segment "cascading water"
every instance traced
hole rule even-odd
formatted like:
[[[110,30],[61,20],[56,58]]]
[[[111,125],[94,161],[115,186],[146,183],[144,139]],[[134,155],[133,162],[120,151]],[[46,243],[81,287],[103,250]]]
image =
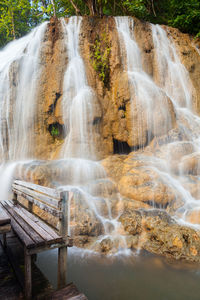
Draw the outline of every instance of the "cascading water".
[[[1,99],[0,108],[0,112],[1,130],[0,134],[1,156],[3,161],[9,160],[16,160],[34,158],[32,143],[32,134],[34,130],[34,125],[36,108],[37,86],[42,67],[40,64],[40,45],[46,29],[46,23],[43,23],[42,25],[32,31],[29,35],[11,43],[2,51],[0,53],[0,95]]]
[[[100,231],[96,229],[97,235],[101,235],[99,239],[91,248],[95,248],[98,243],[106,237],[119,239],[118,228],[120,226],[118,221],[119,213],[113,216],[112,209],[112,204],[109,198],[106,198],[107,190],[107,185],[112,184],[106,175],[104,168],[95,159],[95,152],[93,136],[93,131],[94,111],[98,104],[94,91],[88,86],[84,64],[83,60],[80,55],[79,48],[79,38],[82,20],[82,17],[71,17],[67,23],[62,18],[62,26],[64,34],[65,44],[67,49],[68,65],[64,76],[62,105],[63,109],[63,116],[66,133],[66,138],[60,154],[62,161],[62,169],[66,170],[67,175],[65,179],[66,186],[60,188],[74,191],[74,200],[77,201],[75,206],[77,210],[81,208],[87,211],[85,217],[83,211],[83,217],[82,222],[88,222],[89,216],[91,224],[96,222],[101,224],[103,227]],[[71,223],[77,224],[78,220],[75,212],[70,217]],[[115,194],[115,202],[120,202],[119,195]],[[77,214],[80,219],[80,210]],[[124,244],[124,238],[120,245]],[[101,189],[100,195],[98,189]]]
[[[121,48],[123,56],[126,57],[127,63],[127,69],[129,82],[129,86],[131,94],[132,100],[132,110],[135,117],[135,110],[137,113],[137,126],[134,126],[134,117],[133,120],[133,126],[138,128],[138,132],[134,133],[137,137],[139,148],[143,147],[151,141],[152,136],[156,136],[161,134],[160,129],[156,124],[156,119],[154,115],[156,106],[158,113],[162,119],[164,131],[163,133],[167,132],[171,127],[173,122],[171,118],[170,109],[171,104],[165,92],[157,86],[149,76],[143,71],[141,59],[140,50],[134,38],[133,31],[134,24],[132,18],[124,17],[115,17],[116,24],[120,39],[121,44]],[[145,130],[148,136],[145,142],[142,137]],[[123,43],[125,47],[125,53],[123,53]]]
[[[143,114],[138,125],[140,129],[137,134],[140,136],[144,125],[143,120],[147,119],[147,131],[152,133],[152,124],[155,117],[157,106],[162,105],[162,117],[166,116],[165,123],[165,135],[170,128],[168,121],[170,114],[169,106],[166,105],[166,97],[173,105],[178,129],[184,133],[184,140],[179,140],[171,143],[167,142],[163,145],[164,155],[155,154],[146,156],[144,152],[139,154],[140,159],[153,171],[158,175],[160,180],[173,191],[176,199],[183,201],[182,206],[176,211],[175,216],[180,222],[185,221],[188,213],[194,209],[199,209],[199,201],[192,196],[190,192],[186,187],[185,181],[190,180],[188,174],[183,172],[183,160],[189,157],[195,156],[199,146],[200,121],[199,117],[192,112],[192,102],[194,101],[195,93],[187,71],[180,61],[172,41],[168,39],[165,31],[158,25],[152,25],[152,35],[156,53],[155,57],[158,67],[158,72],[157,77],[153,80],[143,71],[140,55],[140,50],[135,40],[133,32],[134,28],[134,22],[132,18],[124,17],[116,17],[116,23],[121,43],[121,52],[126,56],[127,64],[127,69],[133,106],[133,116],[134,110],[141,106],[143,107]],[[176,161],[179,165],[179,174],[173,172],[174,156],[173,151],[174,147],[191,147],[191,154],[182,157],[180,163]],[[159,136],[159,128],[155,128],[157,124],[154,124],[154,137]],[[125,47],[125,54],[123,52]]]
[[[177,218],[187,219],[188,212],[200,208],[196,197],[192,196],[185,183],[188,179],[187,169],[185,165],[186,158],[196,158],[198,154],[200,126],[199,117],[193,113],[193,105],[195,93],[186,70],[180,60],[172,41],[168,39],[165,31],[159,26],[152,26],[152,33],[155,50],[154,60],[158,68],[158,75],[152,79],[143,69],[140,50],[134,37],[134,23],[132,18],[124,17],[116,17],[116,24],[119,35],[122,57],[124,64],[124,72],[128,74],[129,86],[132,105],[133,138],[140,158],[149,169],[158,175],[159,179],[173,191],[177,200],[181,199],[184,203],[176,213]],[[99,244],[107,239],[115,251],[126,248],[126,233],[120,234],[121,228],[118,219],[123,210],[123,202],[114,183],[108,179],[104,169],[96,156],[94,127],[95,111],[99,105],[97,96],[88,83],[84,63],[80,53],[79,44],[82,21],[82,17],[72,17],[67,21],[61,20],[63,35],[63,40],[66,49],[67,65],[64,75],[62,94],[62,115],[65,131],[63,143],[61,149],[59,159],[49,163],[48,175],[52,180],[54,187],[74,192],[74,198],[70,204],[70,231],[77,236],[89,236],[88,247],[92,250],[99,250]],[[34,30],[27,36],[8,45],[0,54],[0,94],[1,98],[0,109],[0,147],[2,162],[0,169],[0,178],[4,188],[1,194],[0,199],[6,198],[13,175],[17,167],[18,174],[23,173],[22,178],[31,178],[34,182],[34,171],[38,165],[41,169],[46,162],[37,161],[34,152],[35,143],[34,136],[34,127],[36,118],[37,96],[37,86],[43,66],[40,59],[40,49],[46,28],[46,23]],[[166,142],[162,147],[163,151],[149,155],[144,154],[146,147],[152,140],[164,135],[175,128],[182,132],[184,138],[173,142]],[[174,172],[173,147],[185,147],[185,145],[193,150],[182,158],[178,164],[178,174]],[[56,182],[55,172],[61,180]],[[32,173],[33,179],[28,174],[30,169]],[[157,182],[152,187],[153,192]]]
[[[1,170],[0,174],[1,186],[1,199],[5,199],[8,198],[8,193],[15,169],[22,161],[34,159],[33,145],[34,129],[34,124],[36,116],[36,108],[37,104],[36,100],[37,96],[37,85],[41,72],[42,66],[40,63],[40,46],[46,29],[47,23],[44,23],[36,28],[28,35],[16,41],[12,42],[0,52],[0,138],[0,144]]]
[[[192,112],[193,103],[195,103],[195,91],[193,87],[187,71],[185,67],[181,63],[172,40],[169,39],[164,29],[158,25],[152,25],[152,32],[153,40],[156,52],[156,59],[158,66],[158,76],[160,79],[159,84],[172,99],[175,109],[177,117],[177,123],[178,127],[183,129],[187,140],[192,145],[192,149],[191,153],[183,157],[179,165],[180,170],[178,180],[174,178],[174,188],[181,192],[181,196],[185,203],[186,204],[177,211],[181,213],[184,220],[192,210],[199,210],[200,208],[198,201],[200,195],[198,192],[196,197],[192,196],[185,186],[185,182],[189,174],[187,168],[184,168],[184,160],[197,156],[199,151],[200,118]],[[181,145],[181,141],[176,143]],[[172,149],[173,145],[168,146]],[[198,170],[198,162],[196,167]],[[170,181],[173,181],[172,177]]]
[[[167,35],[165,31],[161,26],[157,25],[152,25],[152,33],[154,45],[156,52],[156,58],[158,65],[159,74],[158,75],[158,83],[160,87],[162,87],[172,100],[174,100],[174,105],[177,105],[181,107],[187,107],[189,110],[192,106],[192,94],[193,90],[189,75],[184,66],[180,61],[173,43],[168,40]]]

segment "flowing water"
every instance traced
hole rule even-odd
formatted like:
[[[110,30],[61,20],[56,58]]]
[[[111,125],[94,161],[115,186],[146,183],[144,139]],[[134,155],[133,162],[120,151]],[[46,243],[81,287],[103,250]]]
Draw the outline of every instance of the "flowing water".
[[[0,96],[1,100],[0,105],[0,146],[1,160],[6,161],[21,160],[34,158],[33,155],[33,140],[31,140],[34,125],[36,108],[37,88],[38,81],[40,77],[42,66],[40,63],[40,47],[46,28],[47,23],[44,23],[36,28],[28,35],[11,43],[0,52]]]
[[[67,64],[63,81],[62,112],[66,138],[62,146],[59,159],[51,163],[52,170],[58,170],[62,181],[53,183],[60,189],[74,191],[74,198],[71,204],[71,213],[68,217],[71,225],[69,234],[77,233],[75,223],[80,225],[91,222],[95,225],[94,232],[98,237],[91,242],[88,251],[69,249],[69,280],[73,280],[82,291],[92,300],[105,299],[161,299],[165,300],[186,299],[199,299],[199,271],[191,269],[185,271],[172,269],[162,261],[148,256],[135,257],[129,256],[131,252],[127,250],[126,240],[120,233],[120,224],[118,220],[123,208],[123,202],[118,192],[109,193],[109,186],[113,190],[113,183],[108,179],[105,171],[96,157],[93,122],[98,102],[95,93],[88,84],[85,67],[79,48],[79,39],[81,32],[82,17],[72,17],[67,21],[61,20],[67,60]],[[187,215],[194,210],[200,210],[200,191],[195,198],[187,187],[189,173],[184,164],[185,159],[198,156],[200,143],[200,119],[195,113],[194,104],[196,95],[187,71],[180,61],[178,52],[173,42],[162,27],[157,25],[152,25],[152,36],[155,49],[154,56],[154,61],[158,69],[158,74],[153,79],[145,72],[142,63],[142,54],[134,36],[134,22],[132,18],[124,17],[115,17],[120,43],[121,53],[124,63],[124,72],[128,73],[129,85],[132,103],[133,128],[136,124],[138,129],[134,137],[137,141],[140,149],[144,151],[139,151],[140,158],[175,194],[177,201],[181,199],[184,203],[177,211],[174,217],[180,222],[188,223]],[[29,178],[30,171],[33,181],[35,166],[46,166],[47,162],[38,160],[34,153],[34,128],[37,117],[37,86],[43,67],[40,57],[41,47],[48,23],[44,23],[25,37],[11,43],[0,52],[0,154],[1,158],[0,175],[1,189],[0,200],[7,198],[13,178],[18,174],[24,178]],[[176,117],[176,126],[182,133],[185,139],[163,144],[163,155],[154,154],[150,156],[145,155],[145,145],[150,143],[153,137],[157,138],[174,128],[172,110]],[[39,254],[38,263],[54,285],[55,283],[56,255],[55,251]],[[107,239],[111,240],[114,251],[119,253],[112,258],[92,257],[102,241]],[[184,147],[189,145],[192,151],[175,162],[173,158],[175,147]],[[147,142],[143,140],[143,131],[147,131]],[[162,119],[162,130],[156,119]],[[178,165],[175,172],[174,163]],[[197,183],[199,179],[197,175],[195,179]]]
[[[117,220],[120,214],[113,215],[111,207],[110,199],[104,196],[107,191],[107,185],[112,184],[107,177],[102,165],[96,161],[93,134],[93,124],[95,108],[98,104],[94,91],[88,86],[84,63],[81,57],[79,47],[79,39],[82,17],[71,17],[67,24],[63,18],[62,23],[65,39],[65,43],[67,51],[68,63],[64,77],[63,90],[63,99],[62,101],[64,122],[66,133],[66,138],[60,154],[68,174],[65,180],[67,185],[59,188],[74,191],[74,204],[75,208],[83,209],[83,216],[87,210],[91,218],[95,222],[99,222],[103,225],[100,233],[100,240],[108,237],[121,240],[121,243],[126,249],[125,240],[119,236],[118,231],[119,224]],[[76,215],[76,211],[70,218],[71,223],[77,223],[80,216],[80,211]],[[99,195],[98,190],[98,186],[103,186],[103,195]],[[119,195],[115,194],[115,203],[120,201]],[[98,241],[90,247],[95,248]],[[80,221],[84,222],[87,218],[87,216]]]
[[[188,213],[194,210],[200,209],[198,201],[200,194],[194,198],[187,187],[188,174],[184,167],[184,159],[198,156],[200,125],[200,118],[194,113],[195,92],[186,69],[181,63],[176,48],[163,28],[157,25],[152,25],[152,36],[155,49],[154,56],[154,62],[157,66],[158,74],[153,78],[146,73],[142,64],[142,55],[134,35],[134,22],[132,18],[124,17],[115,18],[120,43],[121,53],[124,63],[124,70],[128,75],[132,105],[133,123],[138,129],[134,136],[141,151],[145,146],[150,143],[153,137],[158,138],[172,130],[175,122],[177,127],[184,135],[184,140],[179,140],[163,145],[163,155],[159,156],[155,153],[149,157],[140,151],[140,157],[150,169],[154,171],[159,177],[175,194],[176,199],[184,201],[182,207],[176,212],[175,216],[179,221],[188,222],[187,217]],[[62,111],[65,134],[65,139],[61,149],[59,159],[52,162],[52,167],[59,170],[60,176],[64,180],[55,184],[60,190],[73,190],[74,194],[70,218],[71,227],[69,231],[73,234],[76,230],[75,224],[87,222],[89,217],[94,225],[95,234],[100,237],[90,245],[91,250],[98,250],[98,244],[108,238],[112,240],[114,250],[120,251],[127,248],[125,239],[120,233],[119,217],[123,210],[123,201],[117,191],[111,195],[108,188],[114,184],[108,179],[104,169],[96,156],[94,127],[93,123],[96,109],[99,105],[95,93],[88,84],[85,67],[79,48],[79,39],[81,32],[82,17],[72,17],[67,21],[61,20],[64,42],[66,51],[67,63],[63,82]],[[36,166],[45,165],[45,161],[38,161],[34,153],[35,142],[34,137],[34,128],[37,117],[37,87],[43,68],[40,56],[42,43],[48,23],[44,23],[25,37],[11,43],[4,49],[0,53],[0,151],[2,159],[0,170],[0,178],[3,185],[0,199],[7,198],[11,182],[16,171],[20,174],[25,169],[27,173]],[[173,170],[174,159],[172,154],[174,147],[184,147],[191,146],[192,151],[177,162],[178,173]],[[147,141],[143,140],[143,132],[147,132]],[[162,120],[162,127],[160,124],[158,120]],[[27,177],[25,172],[22,177]]]
[[[0,52],[0,138],[0,149],[1,163],[0,170],[1,190],[0,199],[8,199],[10,188],[16,168],[20,164],[25,161],[34,159],[34,142],[32,138],[34,135],[34,126],[36,115],[36,110],[37,104],[36,100],[37,96],[37,87],[42,68],[40,61],[40,46],[48,23],[43,23],[43,24],[31,31],[31,33],[20,39],[12,42]]]
[[[165,184],[172,189],[176,196],[177,200],[181,198],[184,204],[177,212],[176,218],[180,221],[188,224],[186,216],[192,211],[200,209],[199,198],[199,193],[195,199],[186,187],[185,180],[189,180],[187,170],[183,173],[183,165],[184,159],[197,155],[199,150],[200,118],[194,114],[192,105],[195,101],[195,92],[186,69],[181,63],[172,40],[169,40],[165,31],[160,25],[152,25],[152,34],[155,51],[155,58],[158,68],[158,73],[155,79],[150,78],[143,68],[141,60],[141,53],[134,36],[134,22],[132,18],[124,17],[116,17],[116,24],[121,43],[121,52],[126,55],[129,84],[132,97],[132,105],[133,115],[135,109],[139,111],[142,105],[143,114],[138,121],[138,129],[139,127],[138,138],[141,141],[143,127],[146,126],[150,139],[152,134],[159,137],[159,123],[153,122],[156,118],[156,113],[157,107],[160,107],[159,111],[164,121],[164,131],[167,133],[171,125],[171,107],[167,103],[171,103],[175,112],[177,125],[180,131],[184,132],[185,137],[183,141],[181,139],[164,145],[164,156],[159,157],[155,152],[153,156],[140,155],[140,157],[152,170],[156,172]],[[189,144],[192,149],[190,154],[183,156],[181,160],[177,162],[179,171],[178,174],[173,171],[174,157],[173,151],[176,147],[185,148]],[[144,124],[144,120],[147,120],[147,124]],[[199,227],[197,223],[195,227]]]

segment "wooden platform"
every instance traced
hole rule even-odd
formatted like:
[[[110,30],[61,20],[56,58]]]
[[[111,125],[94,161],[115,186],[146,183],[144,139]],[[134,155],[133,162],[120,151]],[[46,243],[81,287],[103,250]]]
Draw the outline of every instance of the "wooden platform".
[[[23,248],[21,244],[15,234],[12,232],[7,235],[7,255],[2,247],[2,237],[1,235],[0,250],[0,299],[9,300],[19,300],[24,299],[23,293],[24,283],[24,257]],[[83,294],[79,292],[75,285],[71,283],[64,288],[58,291],[54,291],[50,283],[49,282],[38,268],[34,262],[32,262],[33,293],[32,299],[42,300],[87,300],[87,297]],[[8,258],[12,261],[12,264],[9,263]]]
[[[60,290],[53,293],[50,298],[52,300],[87,300],[87,298],[84,294],[80,293],[79,292],[76,286],[72,283],[70,283],[64,288]]]
[[[2,290],[0,290],[0,300],[3,294],[5,297],[5,299],[23,299],[22,293],[24,286],[24,251],[22,246],[15,234],[13,232],[8,234],[7,239],[7,247],[6,254],[1,252],[0,261],[2,256],[4,258],[4,262],[2,262],[2,271],[1,273],[4,278],[4,285],[2,282]],[[33,261],[32,265],[33,287],[33,295],[32,299],[43,299],[47,295],[49,295],[54,291],[48,280],[44,276]],[[6,286],[5,281],[7,276],[11,276],[11,274],[14,281],[10,282],[9,289],[13,289],[19,291],[16,298],[6,298],[8,292],[5,288]],[[9,266],[8,274],[6,276],[5,272],[7,268],[4,267],[4,265],[9,265],[8,258],[11,262],[11,266]],[[21,298],[18,297],[21,292]],[[2,246],[1,249],[2,251]]]
[[[3,250],[1,243],[0,244],[0,299],[15,300],[23,299],[22,294],[22,289],[17,280],[11,267],[9,263],[6,255]]]

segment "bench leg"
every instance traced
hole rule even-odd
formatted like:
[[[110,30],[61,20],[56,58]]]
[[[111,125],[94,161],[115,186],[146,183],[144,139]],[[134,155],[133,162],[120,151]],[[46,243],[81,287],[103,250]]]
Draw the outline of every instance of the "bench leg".
[[[66,280],[67,262],[67,247],[61,247],[63,248],[58,248],[58,280],[57,285],[58,289],[60,289],[66,286]]]
[[[32,294],[32,276],[31,259],[31,255],[28,255],[25,250],[25,257],[24,255],[25,261],[25,299],[29,300],[30,298],[31,300]]]
[[[7,246],[6,233],[4,233],[3,236],[3,247],[6,248]]]

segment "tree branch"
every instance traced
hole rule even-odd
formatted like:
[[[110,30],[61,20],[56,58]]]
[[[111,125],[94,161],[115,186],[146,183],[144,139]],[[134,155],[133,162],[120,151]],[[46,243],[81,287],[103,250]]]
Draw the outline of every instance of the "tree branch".
[[[70,0],[71,5],[72,5],[76,12],[76,15],[80,15],[80,10],[79,9],[73,1],[74,0]]]

